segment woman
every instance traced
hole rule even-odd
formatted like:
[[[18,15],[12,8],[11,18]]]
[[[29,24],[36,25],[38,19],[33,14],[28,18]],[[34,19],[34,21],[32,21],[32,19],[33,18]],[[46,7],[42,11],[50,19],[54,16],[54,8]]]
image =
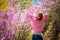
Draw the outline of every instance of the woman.
[[[41,34],[43,30],[44,26],[44,22],[45,22],[49,15],[50,14],[46,14],[38,13],[35,18],[32,14],[27,14],[28,18],[30,19],[30,23],[32,27],[33,35],[32,36],[32,40],[43,40],[43,38]]]

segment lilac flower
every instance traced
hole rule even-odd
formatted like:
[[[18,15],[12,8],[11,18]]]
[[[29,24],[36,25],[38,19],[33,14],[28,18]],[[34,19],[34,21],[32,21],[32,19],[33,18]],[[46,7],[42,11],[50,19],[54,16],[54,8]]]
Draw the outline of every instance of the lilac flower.
[[[5,37],[2,37],[1,40],[5,40]]]
[[[4,27],[1,23],[0,26],[0,30],[4,30]]]

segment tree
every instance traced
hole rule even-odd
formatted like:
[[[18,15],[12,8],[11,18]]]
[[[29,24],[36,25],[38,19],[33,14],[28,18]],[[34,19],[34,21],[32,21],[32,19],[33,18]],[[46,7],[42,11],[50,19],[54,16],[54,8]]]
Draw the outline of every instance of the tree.
[[[60,15],[59,17],[60,13],[60,7],[59,3],[60,5],[60,0],[53,0],[55,1],[51,0],[47,0],[45,1],[49,3],[45,4],[48,6],[44,6],[49,8],[46,8],[50,11],[47,11],[51,14],[50,15],[48,19],[45,24],[45,30],[43,32],[44,36],[44,40],[60,40]]]
[[[32,0],[20,0],[20,6],[22,11],[25,9],[29,8],[32,4]]]

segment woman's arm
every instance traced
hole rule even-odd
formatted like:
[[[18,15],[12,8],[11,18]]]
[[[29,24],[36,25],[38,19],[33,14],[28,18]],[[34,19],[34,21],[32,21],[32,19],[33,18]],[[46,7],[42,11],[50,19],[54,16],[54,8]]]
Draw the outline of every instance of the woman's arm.
[[[33,19],[34,16],[31,14],[27,14],[27,16],[30,20],[34,20]]]
[[[45,20],[48,18],[49,14],[47,13],[45,14],[43,14],[44,21]]]

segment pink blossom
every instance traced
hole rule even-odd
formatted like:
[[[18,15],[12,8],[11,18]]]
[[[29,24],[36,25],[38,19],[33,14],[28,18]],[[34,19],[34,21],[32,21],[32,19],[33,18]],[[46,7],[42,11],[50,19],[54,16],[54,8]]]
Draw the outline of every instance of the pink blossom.
[[[4,38],[3,36],[1,40],[5,40],[5,36]]]

